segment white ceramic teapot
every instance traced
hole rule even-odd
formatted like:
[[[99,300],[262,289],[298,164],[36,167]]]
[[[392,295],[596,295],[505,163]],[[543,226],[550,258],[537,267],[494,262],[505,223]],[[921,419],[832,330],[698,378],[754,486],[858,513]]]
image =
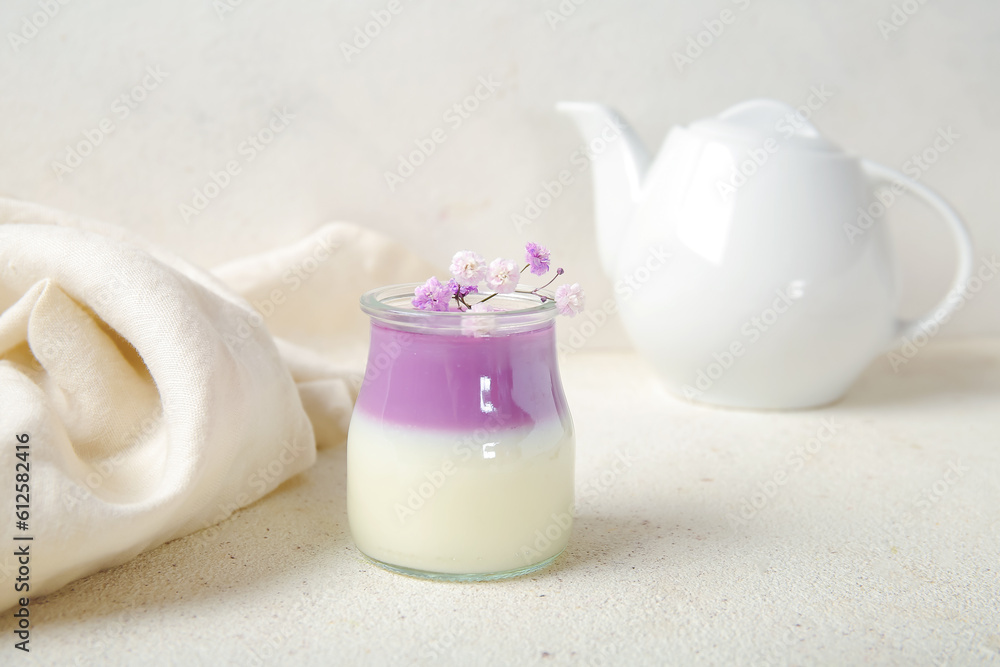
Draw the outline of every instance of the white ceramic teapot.
[[[589,143],[594,178],[598,241],[602,265],[616,287],[623,322],[637,350],[649,360],[671,390],[687,398],[732,407],[783,409],[822,405],[838,399],[876,355],[912,335],[933,335],[957,306],[972,269],[971,241],[961,221],[945,201],[923,186],[893,170],[846,154],[826,139],[794,109],[777,101],[760,99],[742,103],[717,116],[672,129],[652,163],[632,130],[613,110],[600,104],[564,102],[558,108],[572,117]],[[887,208],[906,191],[918,195],[943,217],[954,235],[960,259],[951,292],[925,316],[915,321],[898,321],[893,264],[883,219]]]

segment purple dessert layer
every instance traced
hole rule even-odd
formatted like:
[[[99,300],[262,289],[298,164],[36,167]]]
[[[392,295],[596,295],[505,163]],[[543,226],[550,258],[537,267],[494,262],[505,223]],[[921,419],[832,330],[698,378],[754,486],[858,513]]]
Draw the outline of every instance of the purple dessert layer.
[[[355,408],[372,417],[398,425],[449,430],[512,428],[527,426],[549,419],[564,419],[568,414],[558,372],[553,324],[539,330],[494,337],[409,333],[373,323],[371,329],[371,341],[366,373]]]

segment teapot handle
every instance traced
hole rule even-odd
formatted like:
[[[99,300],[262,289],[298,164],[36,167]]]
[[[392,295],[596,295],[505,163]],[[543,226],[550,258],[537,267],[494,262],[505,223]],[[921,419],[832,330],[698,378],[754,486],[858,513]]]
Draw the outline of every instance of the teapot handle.
[[[886,166],[862,159],[860,163],[865,174],[871,181],[900,186],[921,198],[933,208],[946,222],[955,239],[958,253],[958,265],[948,293],[924,315],[914,320],[898,320],[894,346],[920,332],[933,332],[949,319],[953,313],[963,301],[963,295],[972,275],[973,267],[973,256],[972,241],[967,229],[958,215],[946,201],[927,187]]]

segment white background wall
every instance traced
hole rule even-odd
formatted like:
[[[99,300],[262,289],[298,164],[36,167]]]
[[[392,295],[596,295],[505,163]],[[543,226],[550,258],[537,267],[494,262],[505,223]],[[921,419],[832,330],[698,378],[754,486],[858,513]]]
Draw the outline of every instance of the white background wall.
[[[1000,4],[992,0],[906,1],[915,12],[900,29],[884,37],[877,22],[890,19],[898,0],[844,0],[834,3],[770,0],[588,1],[557,23],[558,0],[488,2],[401,1],[401,10],[371,43],[348,61],[341,48],[388,0],[336,4],[312,1],[198,0],[147,1],[71,0],[32,36],[25,25],[48,0],[3,0],[0,17],[0,194],[43,203],[131,227],[207,266],[296,239],[326,220],[347,218],[393,234],[442,265],[456,248],[475,247],[486,255],[513,254],[526,239],[548,243],[596,301],[610,293],[610,284],[596,268],[589,174],[574,171],[575,180],[529,229],[516,231],[510,218],[569,162],[581,142],[568,120],[552,112],[557,99],[599,100],[620,108],[653,149],[671,125],[718,112],[745,97],[769,96],[800,105],[813,85],[825,85],[834,96],[812,119],[821,130],[848,150],[896,167],[931,144],[939,128],[951,126],[960,138],[922,178],[954,204],[972,228],[979,257],[1000,253],[998,158],[1000,151]],[[953,266],[949,234],[916,203],[904,202],[891,211],[903,283],[903,312],[914,314],[943,294]],[[989,283],[946,328],[952,334],[1000,333],[1000,280]],[[446,128],[447,139],[406,182],[390,193],[383,174],[436,127]],[[177,209],[230,160],[240,161],[241,171],[205,210],[186,223]],[[727,7],[737,17],[693,63],[679,71],[673,55]],[[71,174],[58,179],[51,165],[107,117],[115,127]],[[274,108],[285,108],[296,117],[252,163],[237,148],[246,137],[263,129]],[[502,87],[458,128],[447,125],[442,114],[474,90],[480,77],[493,77]],[[115,100],[141,82],[147,67],[158,67],[168,75],[125,119]],[[618,325],[601,330],[595,344],[621,344]]]

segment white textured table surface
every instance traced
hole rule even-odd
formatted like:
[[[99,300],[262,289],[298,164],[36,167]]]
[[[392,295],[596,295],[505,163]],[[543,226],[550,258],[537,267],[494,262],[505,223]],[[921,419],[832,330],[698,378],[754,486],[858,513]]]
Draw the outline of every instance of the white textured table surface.
[[[496,665],[713,664],[1000,664],[1000,340],[934,343],[894,374],[884,359],[877,360],[844,401],[817,411],[758,413],[703,408],[667,397],[637,358],[630,354],[583,353],[563,360],[564,380],[577,427],[580,514],[570,547],[554,567],[523,579],[483,584],[444,584],[414,580],[375,569],[361,560],[350,539],[346,520],[344,447],[321,452],[317,466],[216,528],[175,541],[115,569],[90,577],[34,602],[30,656],[14,650],[11,618],[0,621],[2,664],[230,664],[381,665],[414,664]]]

